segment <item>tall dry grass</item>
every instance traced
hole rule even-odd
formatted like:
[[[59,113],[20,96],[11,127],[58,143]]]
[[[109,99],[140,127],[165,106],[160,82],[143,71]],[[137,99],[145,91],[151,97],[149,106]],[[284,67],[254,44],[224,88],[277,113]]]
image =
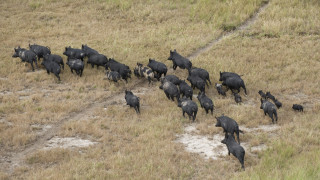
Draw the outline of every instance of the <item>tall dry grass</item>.
[[[156,82],[150,88],[145,83],[142,88],[152,89],[146,93],[140,92],[141,104],[141,115],[137,115],[120,99],[114,104],[107,107],[98,107],[80,119],[65,122],[57,135],[64,137],[76,136],[99,142],[99,144],[85,149],[55,149],[48,151],[40,150],[29,155],[25,159],[26,165],[15,170],[11,177],[5,172],[0,172],[0,178],[47,179],[217,179],[241,178],[246,179],[284,179],[288,178],[315,179],[319,176],[319,164],[316,160],[319,146],[319,128],[318,117],[320,108],[318,83],[319,38],[317,26],[319,19],[316,10],[320,5],[315,1],[279,1],[273,0],[251,28],[219,43],[209,51],[192,60],[193,64],[208,70],[213,82],[218,82],[219,71],[233,71],[243,75],[249,94],[242,105],[236,105],[230,94],[225,98],[219,96],[214,88],[210,87],[207,92],[216,105],[215,115],[225,114],[237,120],[240,126],[253,127],[270,124],[271,120],[263,115],[259,107],[258,89],[269,90],[282,102],[284,107],[278,111],[281,129],[272,136],[267,133],[255,134],[247,133],[242,136],[242,141],[252,145],[267,144],[269,149],[254,156],[247,154],[245,159],[246,171],[241,173],[239,163],[234,157],[224,157],[218,160],[204,160],[199,155],[186,152],[183,145],[175,143],[176,135],[182,133],[184,125],[190,124],[189,120],[182,117],[181,109],[174,102],[168,101]],[[27,72],[31,67],[22,65],[19,60],[10,58],[14,47],[20,45],[26,47],[28,43],[37,43],[50,46],[53,52],[62,55],[64,47],[69,45],[80,48],[81,43],[85,43],[103,53],[133,67],[137,61],[146,64],[149,57],[155,58],[171,66],[167,59],[170,49],[177,49],[182,55],[187,55],[216,37],[224,30],[232,29],[250,16],[259,6],[262,1],[165,1],[119,1],[115,0],[99,1],[43,1],[5,1],[0,4],[1,40],[5,46],[0,47],[0,74],[4,79],[0,80],[0,91],[14,92],[0,96],[0,115],[8,122],[0,124],[0,153],[4,155],[11,151],[18,151],[37,139],[38,131],[31,125],[38,124],[44,125],[57,123],[70,112],[79,112],[88,105],[134,84],[138,80],[134,78],[126,85],[122,83],[118,85],[102,80],[104,69],[97,70],[86,67],[83,78],[76,77],[69,72],[68,67],[61,73],[62,83],[57,83],[53,76],[48,76],[43,70],[32,73]],[[215,119],[199,108],[196,125],[201,135],[210,135],[223,132],[214,127]],[[306,107],[304,113],[296,113],[291,110],[292,103],[301,103]],[[186,72],[178,69],[175,74],[186,78]]]
[[[63,56],[64,47],[69,46],[80,48],[82,44],[87,44],[102,53],[119,61],[127,64],[131,67],[135,66],[136,62],[142,62],[146,64],[149,58],[155,58],[168,64],[166,60],[170,49],[176,48],[183,54],[189,54],[195,49],[205,44],[222,30],[212,28],[202,21],[193,22],[188,11],[196,5],[189,2],[181,1],[174,2],[168,1],[143,1],[139,2],[129,1],[80,1],[31,1],[2,1],[1,6],[1,16],[2,32],[1,41],[5,44],[1,48],[2,55],[1,67],[1,92],[14,92],[10,94],[5,94],[1,97],[5,103],[1,103],[0,110],[6,121],[16,124],[9,130],[4,127],[4,133],[8,136],[14,137],[12,129],[19,125],[22,136],[32,134],[33,140],[35,135],[28,128],[29,124],[39,123],[44,124],[57,122],[63,115],[79,110],[87,105],[108,95],[113,91],[120,89],[111,83],[102,80],[105,71],[88,68],[84,70],[84,77],[80,78],[69,72],[68,67],[61,74],[62,81],[59,85],[53,75],[49,76],[43,71],[29,74],[30,66],[26,66],[17,59],[11,58],[15,46],[27,47],[30,42],[50,46],[52,53]],[[23,139],[18,146],[10,139],[4,139],[0,140],[6,148],[16,149],[21,145],[25,145],[30,142]],[[26,94],[26,99],[19,99],[19,97]],[[61,106],[61,100],[66,102]],[[250,0],[245,4],[251,5]],[[135,82],[131,81],[127,87]]]

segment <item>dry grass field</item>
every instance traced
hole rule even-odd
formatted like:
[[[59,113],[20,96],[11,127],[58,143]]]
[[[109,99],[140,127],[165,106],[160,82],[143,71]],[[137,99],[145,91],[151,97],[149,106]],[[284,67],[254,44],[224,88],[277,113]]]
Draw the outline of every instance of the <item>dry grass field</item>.
[[[316,0],[197,0],[158,1],[152,0],[92,0],[88,1],[26,0],[3,0],[0,4],[0,39],[2,43],[0,53],[0,179],[320,179],[320,118],[320,72],[320,2]],[[191,59],[194,66],[208,69],[213,84],[218,82],[220,71],[229,71],[242,74],[248,90],[248,97],[241,93],[244,103],[237,105],[229,91],[226,97],[219,96],[213,85],[206,91],[208,96],[213,99],[215,106],[214,115],[207,115],[200,107],[195,124],[184,118],[176,102],[168,101],[163,91],[159,89],[159,82],[155,81],[149,86],[146,80],[132,77],[127,84],[123,82],[113,83],[103,79],[105,70],[86,66],[82,78],[71,73],[68,66],[61,72],[61,83],[52,74],[48,75],[41,67],[34,72],[19,59],[11,58],[15,47],[20,46],[26,48],[33,43],[50,46],[52,53],[67,57],[62,54],[66,45],[81,49],[81,44],[86,44],[102,53],[134,68],[137,62],[147,64],[149,58],[154,58],[170,67],[169,74],[174,74],[185,80],[188,71],[179,69],[172,71],[172,62],[166,60],[169,56],[169,50],[175,49],[184,56],[189,56],[229,31],[233,32],[213,45],[212,47]],[[211,137],[216,134],[223,135],[221,128],[214,127],[216,121],[214,117],[224,114],[233,117],[246,133],[240,135],[241,141],[246,144],[245,171],[241,170],[238,160],[232,156],[222,156],[216,160],[204,158],[198,154],[187,152],[182,144],[176,142],[177,136],[185,132],[184,127],[195,126],[198,135]],[[279,118],[276,131],[248,131],[255,128],[271,126],[271,119],[264,115],[260,108],[260,98],[258,93],[259,89],[272,92],[284,105],[278,112]],[[96,144],[88,147],[56,148],[48,148],[48,141],[56,137],[75,138],[89,140]],[[125,105],[124,89],[131,89],[141,100],[141,114],[137,115],[133,109]],[[252,18],[259,8],[269,2],[250,26],[245,26],[242,31],[235,28]],[[303,113],[295,112],[291,109],[292,104],[301,104],[306,108]],[[268,148],[261,151],[254,151],[252,147],[263,145]]]

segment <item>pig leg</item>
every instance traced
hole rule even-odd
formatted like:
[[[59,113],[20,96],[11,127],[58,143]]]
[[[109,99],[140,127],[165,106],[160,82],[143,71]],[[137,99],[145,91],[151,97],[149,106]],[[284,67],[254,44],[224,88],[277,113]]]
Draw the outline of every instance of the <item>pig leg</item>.
[[[208,76],[207,79],[207,80],[211,86],[211,82]]]
[[[32,60],[31,63],[30,63],[32,67],[32,71],[34,71],[34,68]]]
[[[240,146],[239,132],[239,129],[237,132],[236,130],[237,139]]]
[[[59,74],[55,74],[55,76],[59,79],[57,80],[61,81],[60,78]]]
[[[174,62],[173,65],[173,69],[176,70],[177,66]]]
[[[38,65],[36,60],[33,62],[35,62],[37,69],[38,67]]]
[[[272,119],[272,123],[274,124],[273,112],[272,114],[272,112],[268,112],[269,117]]]
[[[244,163],[244,159],[245,153],[243,153],[245,152],[241,153],[240,157],[238,158],[241,164],[242,169],[245,170]]]

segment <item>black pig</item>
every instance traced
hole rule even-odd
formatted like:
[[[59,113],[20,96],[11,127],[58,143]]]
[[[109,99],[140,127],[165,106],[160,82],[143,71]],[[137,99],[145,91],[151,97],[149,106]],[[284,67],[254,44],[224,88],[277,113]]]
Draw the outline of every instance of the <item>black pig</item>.
[[[149,59],[149,62],[147,66],[150,67],[155,74],[154,77],[155,75],[155,79],[156,77],[158,81],[159,81],[163,73],[164,76],[166,76],[168,70],[166,65],[165,64],[152,59]]]
[[[33,63],[34,61],[36,65],[38,68],[37,61],[37,56],[33,51],[22,48],[20,48],[20,46],[16,49],[15,47],[14,50],[15,52],[12,57],[14,58],[19,57],[23,61],[21,62],[26,62],[30,63],[32,67],[32,71],[34,71],[34,68]]]
[[[168,60],[172,60],[173,62],[173,69],[176,70],[177,66],[181,68],[182,69],[189,69],[187,70],[191,69],[192,65],[191,61],[188,59],[182,56],[178,53],[177,52],[176,50],[172,51],[170,49],[170,58],[169,56]]]
[[[84,68],[84,64],[82,60],[78,59],[69,59],[66,64],[68,65],[72,73],[73,73],[73,70],[75,70],[77,75],[79,75],[81,78]]]
[[[265,100],[261,99],[261,104],[260,109],[263,109],[265,116],[268,112],[269,117],[272,119],[272,123],[274,123],[274,119],[273,116],[275,116],[276,121],[276,123],[278,119],[277,114],[276,106],[272,103],[267,100]]]
[[[31,45],[29,43],[29,46],[30,50],[34,52],[37,56],[38,58],[38,60],[39,62],[41,57],[42,59],[45,55],[50,54],[51,54],[51,51],[49,47],[45,46],[43,46],[35,44]]]
[[[178,100],[178,107],[181,107],[182,109],[183,116],[185,117],[185,113],[187,113],[189,117],[189,121],[190,120],[192,119],[194,123],[197,114],[198,108],[197,104],[191,100],[187,98],[183,98]]]
[[[302,112],[303,112],[303,106],[298,104],[293,104],[292,109]]]
[[[227,136],[223,141],[222,139],[221,143],[226,144],[226,145],[228,149],[228,154],[229,156],[231,152],[239,161],[240,161],[242,169],[245,170],[244,164],[244,160],[245,152],[244,148],[238,144],[235,140],[233,136],[229,135],[227,135]]]
[[[59,75],[61,71],[59,64],[58,64],[54,61],[49,60],[45,60],[40,64],[43,65],[46,69],[48,74],[50,74],[50,72],[54,74],[58,79],[60,82],[60,77]]]
[[[176,85],[175,85],[171,82],[165,79],[163,81],[162,79],[161,86],[159,88],[164,90],[165,93],[168,99],[170,100],[170,97],[173,102],[175,96],[178,101],[179,101],[180,97],[180,94],[178,89]]]
[[[184,81],[186,80],[181,80],[179,86],[180,94],[183,94],[181,95],[191,99],[192,100],[193,93],[193,89]]]
[[[129,104],[129,106],[134,108],[137,114],[140,114],[140,106],[139,97],[136,96],[130,91],[125,90],[125,99],[128,106]]]
[[[244,132],[240,130],[238,125],[236,121],[231,118],[227,116],[221,115],[223,116],[217,117],[216,118],[217,122],[215,126],[218,127],[222,127],[225,133],[225,135],[226,139],[229,132],[233,137],[235,132],[236,133],[238,142],[240,145],[239,132],[243,133]]]
[[[213,102],[210,98],[206,96],[204,92],[199,92],[198,96],[197,97],[200,103],[201,107],[205,109],[207,115],[210,109],[211,113],[212,115],[213,113],[214,107]]]

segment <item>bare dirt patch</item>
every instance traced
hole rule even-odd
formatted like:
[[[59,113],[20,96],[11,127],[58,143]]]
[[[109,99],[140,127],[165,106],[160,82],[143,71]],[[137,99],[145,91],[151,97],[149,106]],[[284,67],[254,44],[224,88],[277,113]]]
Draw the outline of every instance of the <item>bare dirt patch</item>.
[[[199,154],[201,156],[205,159],[210,159],[210,158],[215,160],[223,156],[227,156],[228,152],[226,145],[225,145],[220,142],[224,139],[224,135],[216,134],[212,136],[207,135],[207,136],[200,135],[196,134],[200,131],[197,130],[195,125],[189,125],[184,128],[185,133],[177,136],[176,142],[181,143],[185,146],[186,151],[193,153]],[[255,128],[251,128],[241,127],[239,128],[249,133],[253,132],[258,133],[259,131],[266,132],[272,132],[279,129],[281,127],[277,125],[263,125]],[[241,145],[246,151],[248,155],[255,156],[254,152],[262,151],[267,149],[267,145],[263,144],[252,146],[247,142],[242,142]]]
[[[82,148],[91,146],[97,144],[97,142],[93,142],[89,140],[79,138],[75,137],[63,137],[65,138],[55,136],[48,141],[43,149],[46,150],[52,149],[55,148]]]
[[[257,127],[253,128],[249,128],[242,126],[240,126],[240,129],[246,132],[250,132],[249,133],[257,131],[271,132],[279,129],[281,127],[275,124],[272,125],[261,125]]]
[[[214,135],[213,137],[197,135],[194,135],[187,133],[180,135],[176,141],[180,143],[184,144],[186,151],[199,154],[206,159],[216,159],[220,157],[221,156],[226,156],[227,154],[227,149],[225,145],[221,143],[221,141],[224,137],[221,135]]]
[[[4,118],[1,118],[0,116],[0,123],[6,124],[6,125],[11,126],[14,124],[8,121]]]

